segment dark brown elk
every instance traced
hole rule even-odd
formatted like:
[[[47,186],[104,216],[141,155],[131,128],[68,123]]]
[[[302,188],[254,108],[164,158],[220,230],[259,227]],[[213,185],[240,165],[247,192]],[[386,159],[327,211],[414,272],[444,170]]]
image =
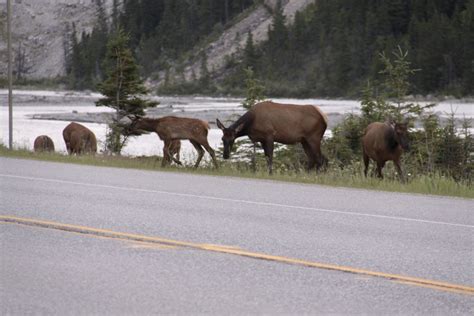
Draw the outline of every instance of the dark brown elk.
[[[37,152],[54,152],[55,148],[54,143],[52,139],[46,135],[40,135],[35,139],[34,144],[34,151]]]
[[[86,127],[78,123],[72,122],[64,128],[63,132],[63,136],[66,146],[67,150],[70,155],[77,154],[77,155],[89,153],[95,154],[97,150],[97,141],[95,136],[93,132]]]
[[[272,172],[272,164],[273,158],[274,142],[278,142],[284,144],[290,144],[301,143],[308,158],[308,171],[315,167],[318,169],[328,162],[321,151],[321,141],[327,127],[327,118],[317,106],[311,105],[302,105],[282,104],[266,101],[255,105],[235,122],[226,128],[217,118],[217,125],[223,132],[223,139],[224,149],[223,158],[228,160],[235,139],[244,136],[248,136],[252,142],[260,142],[265,153],[270,175]]]
[[[198,152],[198,158],[194,166],[196,168],[198,167],[204,154],[204,149],[209,153],[216,168],[218,168],[218,166],[214,151],[208,143],[207,137],[209,128],[209,124],[199,119],[169,116],[158,118],[159,119],[145,118],[144,117],[132,119],[129,129],[131,134],[139,134],[144,131],[149,132],[154,132],[158,135],[160,139],[164,141],[162,166],[165,166],[173,160],[178,163],[180,163],[178,157],[178,162],[172,158],[172,148],[176,146],[176,142],[183,140],[189,140]]]
[[[368,167],[371,158],[377,163],[377,174],[379,178],[383,178],[382,170],[385,165],[386,161],[392,160],[402,181],[404,181],[403,173],[400,164],[400,158],[404,150],[409,150],[408,131],[408,123],[397,123],[393,124],[388,122],[384,123],[379,122],[375,122],[368,125],[362,138],[363,158],[365,167],[364,172],[365,176],[367,176]]]

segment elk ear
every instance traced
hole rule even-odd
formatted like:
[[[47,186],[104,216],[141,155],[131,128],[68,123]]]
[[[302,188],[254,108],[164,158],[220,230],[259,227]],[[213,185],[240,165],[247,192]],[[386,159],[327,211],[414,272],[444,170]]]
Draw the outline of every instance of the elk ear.
[[[130,114],[125,116],[126,117],[131,121],[129,122],[133,122],[140,118],[140,117],[134,114]]]
[[[224,130],[225,128],[225,126],[221,123],[219,119],[216,119],[216,122],[219,129]]]

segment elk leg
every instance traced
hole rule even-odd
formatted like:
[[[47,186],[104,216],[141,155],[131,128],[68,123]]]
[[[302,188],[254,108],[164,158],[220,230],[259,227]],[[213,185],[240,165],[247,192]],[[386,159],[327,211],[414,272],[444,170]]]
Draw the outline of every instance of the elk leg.
[[[210,155],[213,161],[215,168],[218,169],[218,166],[216,156],[214,151],[210,146],[207,141],[203,144],[203,146]]]
[[[66,144],[66,148],[69,155],[70,155],[72,154],[72,150],[71,146],[69,142],[65,142]]]
[[[316,165],[316,169],[319,170],[327,163],[327,158],[322,154],[321,149],[321,140],[322,139],[317,136],[315,136],[310,139],[306,139],[306,142],[310,148],[313,159]],[[311,166],[311,168],[314,168],[314,162]]]
[[[190,141],[195,148],[198,152],[198,158],[194,166],[194,168],[196,168],[198,167],[203,156],[204,155],[204,151],[200,144],[198,142],[191,140]]]
[[[401,160],[398,159],[394,160],[394,163],[400,178],[401,182],[405,183],[404,182],[406,181],[402,170],[401,168],[400,161]]]
[[[169,163],[171,163],[171,155],[169,151],[169,144],[166,140],[163,149],[163,159],[161,165],[163,167],[164,167]]]
[[[320,140],[319,140],[314,143],[314,152],[316,163],[316,169],[319,170],[326,164],[327,164],[327,158],[323,155],[321,151]]]
[[[261,144],[264,150],[265,155],[267,159],[267,163],[269,174],[272,175],[273,171],[272,172],[273,156],[274,145],[273,140],[265,140],[267,141],[262,141]]]
[[[385,164],[385,162],[377,162],[377,174],[380,179],[383,179],[382,170]]]
[[[179,158],[176,158],[173,156],[171,156],[172,162],[173,160],[176,164],[181,165],[182,165],[181,160],[180,162]],[[179,155],[177,156],[179,157]]]
[[[367,177],[368,167],[370,162],[370,158],[369,157],[365,152],[364,150],[363,154],[364,168],[365,166],[364,170],[364,174],[366,178]]]
[[[182,164],[179,159],[179,157],[180,145],[179,148],[176,148],[176,145],[173,143],[177,140],[173,140],[169,142],[168,145],[164,145],[168,148],[169,155],[171,160],[177,164],[179,165],[183,165]],[[176,154],[176,158],[175,156]],[[171,164],[171,161],[170,162]]]
[[[180,160],[180,149],[181,148],[177,149],[175,154],[172,155],[173,159],[178,165],[182,165],[181,161]]]
[[[182,163],[180,161],[180,152],[179,150],[176,154],[176,158],[180,165],[182,165]]]
[[[302,143],[303,148],[308,159],[307,167],[307,171],[309,171],[314,167],[316,163],[314,155],[312,150],[311,147],[306,140],[303,140]]]

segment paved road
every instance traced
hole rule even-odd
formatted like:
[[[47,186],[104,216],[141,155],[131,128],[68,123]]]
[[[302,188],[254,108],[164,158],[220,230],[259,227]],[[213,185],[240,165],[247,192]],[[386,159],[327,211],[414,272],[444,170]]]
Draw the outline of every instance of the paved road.
[[[474,200],[381,192],[230,178],[83,166],[14,159],[0,158],[0,215],[86,227],[91,231],[102,229],[117,232],[118,238],[105,238],[54,229],[0,222],[1,246],[0,295],[0,314],[90,314],[211,313],[215,314],[282,313],[328,313],[413,314],[417,313],[470,314],[474,313],[474,297],[471,293],[423,284],[409,284],[404,280],[383,278],[386,273],[445,282],[454,285],[474,286]],[[316,268],[303,264],[286,264],[282,258],[376,272],[383,277]],[[170,239],[167,245],[142,243],[121,238],[119,232]],[[219,245],[206,247],[182,247],[178,242]],[[258,254],[253,258],[234,254],[234,250]],[[277,256],[275,260],[264,260],[266,255]],[[212,251],[212,247],[224,249],[224,253]]]

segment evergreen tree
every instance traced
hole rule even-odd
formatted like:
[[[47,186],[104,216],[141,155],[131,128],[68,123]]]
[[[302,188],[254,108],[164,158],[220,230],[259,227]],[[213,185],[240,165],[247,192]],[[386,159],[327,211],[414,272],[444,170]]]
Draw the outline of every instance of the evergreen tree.
[[[285,96],[358,96],[367,79],[376,83],[384,66],[378,55],[378,51],[392,51],[398,46],[410,51],[409,60],[414,67],[424,70],[410,76],[410,92],[416,94],[439,93],[451,93],[457,96],[474,94],[474,0],[429,1],[425,0],[318,0],[296,15],[292,26],[287,24],[280,1],[278,1],[268,33],[268,40],[256,46],[249,36],[244,49],[230,58],[222,77],[228,92],[244,91],[244,68],[251,67],[265,81],[268,93]],[[262,5],[262,0],[123,0],[121,7],[118,0],[114,0],[110,30],[116,29],[114,25],[121,24],[130,34],[130,46],[145,76],[153,76],[169,67],[173,68],[189,58],[198,43],[207,43],[206,38],[213,32],[217,33],[235,16],[253,4]],[[102,61],[104,55],[103,24],[107,19],[99,17],[92,32],[76,37],[81,40],[76,44],[71,42],[71,53],[68,57],[67,68],[71,87],[79,89],[88,88],[103,76]],[[102,0],[98,4],[98,16],[103,16],[101,8]]]
[[[129,136],[126,126],[120,123],[123,118],[127,116],[139,116],[144,115],[145,108],[156,106],[158,102],[148,101],[140,97],[148,92],[139,76],[137,65],[128,46],[129,36],[123,30],[119,29],[117,33],[112,36],[107,44],[106,75],[106,79],[97,86],[98,90],[105,97],[97,100],[96,105],[109,107],[115,110],[115,116],[109,124],[109,130],[106,141],[106,150],[119,155]]]
[[[63,48],[64,60],[65,70],[66,76],[70,76],[72,68],[72,41],[73,43],[71,24],[67,23],[65,27],[65,31],[63,37]]]
[[[286,19],[283,13],[283,9],[281,5],[281,0],[278,1],[273,14],[272,23],[268,30],[268,40],[266,44],[266,56],[267,62],[270,67],[268,67],[269,71],[268,76],[273,77],[277,76],[281,72],[286,72],[287,56],[287,51],[289,47],[289,36],[286,24]]]
[[[84,38],[83,36],[80,41],[77,40],[78,36],[76,30],[74,22],[72,26],[71,39],[71,52],[70,59],[71,57],[70,66],[70,73],[68,83],[70,87],[74,89],[84,89],[85,84],[84,83],[86,74],[85,69],[85,62],[83,45],[81,45],[82,41]]]
[[[246,97],[242,104],[245,109],[249,109],[253,106],[258,102],[264,100],[264,96],[263,94],[265,89],[261,82],[255,78],[253,70],[250,67],[245,69],[245,75]],[[256,172],[256,152],[257,144],[253,142],[252,152],[249,156],[247,152],[247,158],[250,158],[253,172]],[[249,142],[241,141],[235,145],[238,147]]]
[[[244,69],[249,68],[256,69],[258,62],[258,55],[256,49],[254,45],[253,38],[251,31],[249,31],[247,37],[246,44],[244,48],[243,55],[243,63]]]
[[[246,97],[242,104],[245,109],[249,109],[258,102],[265,99],[264,94],[265,87],[263,85],[259,80],[255,78],[253,69],[249,67],[245,69],[245,75]]]
[[[201,51],[201,60],[200,73],[199,84],[202,89],[209,92],[211,81],[210,73],[208,69],[207,59],[207,55],[205,51]]]
[[[119,27],[119,0],[113,0],[112,9],[111,22],[111,26],[110,28],[111,32],[114,32],[118,31]]]

